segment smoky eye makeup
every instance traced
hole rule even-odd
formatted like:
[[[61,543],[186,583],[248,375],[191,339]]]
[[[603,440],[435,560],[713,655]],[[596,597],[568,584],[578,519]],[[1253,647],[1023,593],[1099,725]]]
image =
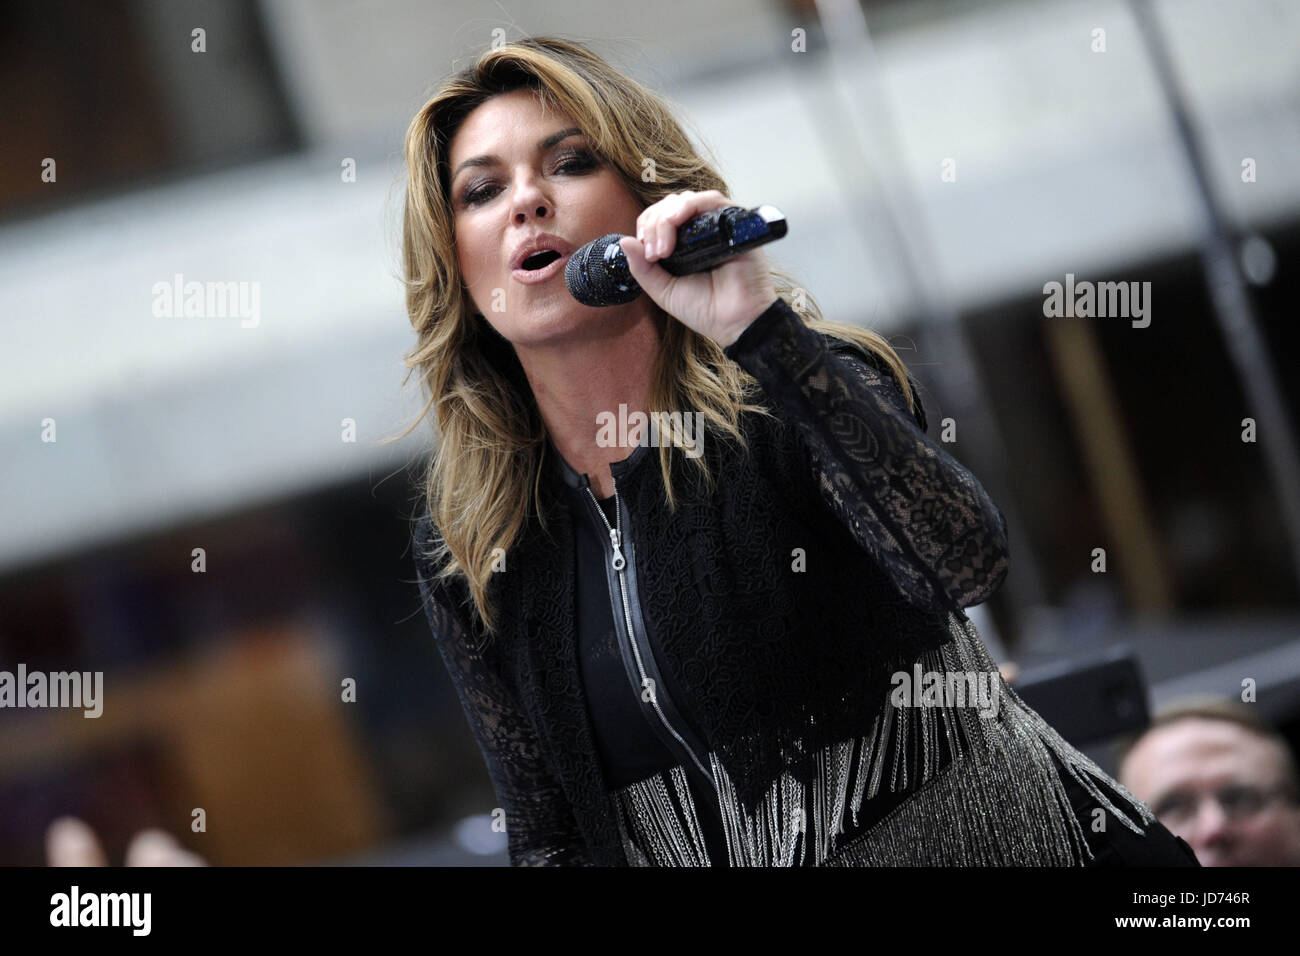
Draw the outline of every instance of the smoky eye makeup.
[[[554,172],[580,174],[593,170],[600,165],[600,160],[592,150],[584,145],[561,146],[558,153],[552,160]],[[472,208],[488,201],[496,194],[495,190],[496,184],[490,179],[472,179],[458,191],[458,201],[463,207]]]

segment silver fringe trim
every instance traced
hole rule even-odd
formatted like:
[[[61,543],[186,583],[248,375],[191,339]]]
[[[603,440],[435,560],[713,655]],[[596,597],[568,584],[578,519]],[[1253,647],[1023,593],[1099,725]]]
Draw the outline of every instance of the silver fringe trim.
[[[897,707],[887,699],[867,735],[828,746],[817,754],[813,779],[801,782],[787,771],[773,784],[752,816],[740,805],[730,776],[715,754],[709,754],[731,866],[788,866],[809,864],[835,866],[914,866],[1081,865],[1093,857],[1052,757],[1052,753],[1096,802],[1123,825],[1140,834],[1155,818],[1152,811],[1057,733],[1004,682],[971,620],[953,612],[948,618],[953,640],[919,658],[923,672],[991,674],[999,689],[997,714],[982,718],[977,705]],[[685,771],[679,766],[616,791],[612,796],[626,858],[632,866],[711,866]],[[913,794],[867,831],[841,844],[847,818],[856,823],[864,801],[875,797],[887,781],[890,791]],[[940,772],[936,766],[941,729],[952,750],[952,761]],[[1098,787],[1097,777],[1132,806],[1123,811]]]

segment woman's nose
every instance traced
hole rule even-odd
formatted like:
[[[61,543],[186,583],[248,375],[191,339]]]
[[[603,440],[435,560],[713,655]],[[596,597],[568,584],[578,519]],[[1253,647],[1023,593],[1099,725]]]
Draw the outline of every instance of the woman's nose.
[[[539,204],[531,211],[522,209],[515,212],[514,218],[516,223],[521,224],[527,222],[530,215],[540,218],[545,218],[548,214],[548,210],[546,204]]]
[[[512,220],[518,224],[523,224],[533,217],[543,218],[550,214],[551,205],[536,177],[530,172],[521,174],[517,179],[512,201]]]

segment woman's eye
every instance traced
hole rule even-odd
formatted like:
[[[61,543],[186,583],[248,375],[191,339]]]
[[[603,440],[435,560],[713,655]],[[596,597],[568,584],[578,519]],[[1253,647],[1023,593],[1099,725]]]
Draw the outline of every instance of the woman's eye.
[[[555,169],[556,172],[574,173],[583,172],[597,166],[595,158],[589,153],[584,151],[580,151],[566,156]],[[465,204],[473,206],[488,201],[498,189],[495,185],[487,184],[467,191],[463,197]]]
[[[585,170],[593,167],[597,164],[595,158],[589,153],[585,151],[581,151],[570,154],[565,160],[557,169],[557,171],[567,171],[571,172]]]
[[[491,187],[481,187],[467,192],[464,196],[464,200],[467,205],[477,205],[487,200],[491,191]]]

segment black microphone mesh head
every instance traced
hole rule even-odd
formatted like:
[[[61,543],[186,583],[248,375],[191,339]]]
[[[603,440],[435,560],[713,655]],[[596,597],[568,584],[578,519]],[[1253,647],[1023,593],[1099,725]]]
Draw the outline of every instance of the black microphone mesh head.
[[[622,304],[634,300],[642,291],[626,268],[626,260],[618,245],[622,234],[610,233],[585,245],[571,256],[565,268],[566,285],[575,299],[588,306],[604,306]],[[621,267],[611,266],[606,257],[608,252],[622,262]]]

